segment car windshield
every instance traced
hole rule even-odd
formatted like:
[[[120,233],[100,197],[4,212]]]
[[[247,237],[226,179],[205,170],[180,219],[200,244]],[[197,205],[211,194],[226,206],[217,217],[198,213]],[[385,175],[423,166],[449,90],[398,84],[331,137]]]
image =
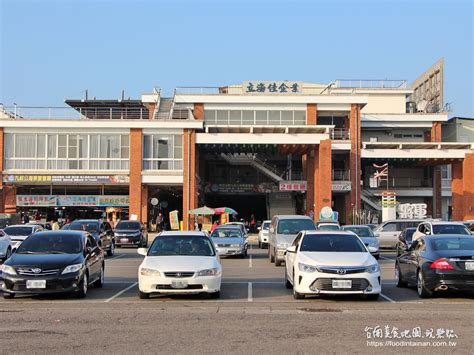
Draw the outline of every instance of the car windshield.
[[[77,254],[83,252],[82,236],[54,232],[52,233],[40,233],[32,235],[25,240],[19,247],[16,252],[18,254]]]
[[[323,230],[330,231],[339,230],[341,229],[338,225],[334,224],[321,224],[319,225],[318,226],[318,230]]]
[[[309,219],[283,219],[279,221],[278,225],[277,234],[296,234],[304,230],[316,230],[314,223]]]
[[[470,235],[470,233],[467,228],[463,225],[449,224],[445,224],[443,225],[433,225],[433,234],[455,234]]]
[[[94,233],[98,232],[99,227],[99,223],[97,222],[74,222],[70,224],[69,229],[69,230],[86,231],[90,233]]]
[[[217,229],[213,231],[211,235],[212,238],[242,238],[242,233],[240,230],[236,229]]]
[[[270,222],[265,222],[264,224],[263,222],[262,229],[264,230],[268,230],[270,226]]]
[[[118,230],[139,230],[141,227],[139,222],[133,221],[121,221],[116,225],[115,229]]]
[[[214,256],[215,252],[210,240],[207,237],[187,235],[188,236],[160,236],[155,239],[148,252],[148,256]]]
[[[473,251],[474,254],[474,238],[432,238],[431,243],[434,251],[449,251],[454,250],[456,251],[458,250]]]
[[[350,231],[362,238],[369,237],[374,237],[374,235],[371,229],[367,227],[345,227],[344,230]]]
[[[14,226],[9,226],[11,227],[6,227],[4,230],[5,233],[10,236],[28,236],[33,232],[33,228],[32,227]]]
[[[315,235],[307,234],[303,239],[301,243],[300,251],[317,252],[366,252],[366,248],[364,246],[357,237],[353,235],[342,234],[321,234]]]

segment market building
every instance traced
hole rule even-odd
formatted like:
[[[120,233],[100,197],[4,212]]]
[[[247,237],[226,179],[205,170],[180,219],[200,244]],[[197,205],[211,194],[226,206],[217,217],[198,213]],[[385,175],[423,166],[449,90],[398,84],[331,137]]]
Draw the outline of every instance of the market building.
[[[322,207],[331,206],[339,215],[341,222],[350,223],[358,215],[381,217],[381,197],[384,191],[393,191],[399,204],[425,204],[428,216],[453,220],[474,219],[474,171],[474,142],[443,142],[441,126],[449,120],[447,112],[420,112],[410,100],[413,91],[404,80],[337,80],[326,85],[296,81],[248,81],[235,85],[216,87],[178,87],[171,97],[163,97],[158,89],[142,95],[141,100],[65,100],[68,107],[47,109],[14,107],[2,107],[0,123],[0,167],[2,186],[0,205],[1,212],[38,211],[49,216],[59,210],[63,213],[76,213],[81,210],[113,213],[113,218],[134,217],[148,223],[159,210],[165,213],[177,209],[186,229],[192,227],[187,211],[203,205],[214,207],[227,205],[238,211],[239,216],[248,220],[253,213],[258,221],[280,213],[318,214]],[[377,166],[388,166],[388,175],[377,179]]]

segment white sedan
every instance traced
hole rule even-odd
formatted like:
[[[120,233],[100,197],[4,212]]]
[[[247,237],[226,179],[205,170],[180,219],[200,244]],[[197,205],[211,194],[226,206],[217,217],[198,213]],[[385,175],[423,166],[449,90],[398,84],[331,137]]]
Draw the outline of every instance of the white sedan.
[[[285,257],[285,283],[287,288],[293,288],[294,299],[301,299],[308,295],[331,294],[365,294],[368,299],[377,300],[381,291],[380,269],[378,262],[370,253],[362,241],[357,236],[350,232],[338,231],[303,231],[298,234],[292,246],[288,248]]]
[[[207,234],[200,232],[162,232],[155,239],[149,248],[139,248],[138,253],[146,256],[138,269],[139,295],[142,299],[149,298],[151,294],[168,293],[178,294],[207,293],[214,298],[220,297],[222,268],[213,243]]]

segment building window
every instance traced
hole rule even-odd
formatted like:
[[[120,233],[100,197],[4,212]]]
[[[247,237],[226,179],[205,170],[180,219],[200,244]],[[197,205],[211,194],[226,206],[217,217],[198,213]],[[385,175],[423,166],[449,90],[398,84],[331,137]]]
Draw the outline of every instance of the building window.
[[[21,170],[129,170],[129,136],[118,134],[38,134],[16,133],[5,133],[5,169]]]
[[[183,144],[182,135],[152,134],[147,134],[143,136],[143,170],[182,170],[183,148]]]
[[[302,110],[297,111],[289,110],[279,111],[281,110],[204,110],[206,124],[225,125],[270,125],[275,126],[282,125],[286,126],[291,125],[306,125],[306,111]]]

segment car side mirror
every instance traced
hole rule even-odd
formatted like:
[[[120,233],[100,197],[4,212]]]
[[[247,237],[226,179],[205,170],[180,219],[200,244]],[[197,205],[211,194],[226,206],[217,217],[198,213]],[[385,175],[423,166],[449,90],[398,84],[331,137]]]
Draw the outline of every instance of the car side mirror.
[[[288,247],[286,251],[289,253],[296,253],[296,246],[292,246]]]
[[[147,254],[147,248],[138,248],[137,253],[141,255],[146,256]]]

